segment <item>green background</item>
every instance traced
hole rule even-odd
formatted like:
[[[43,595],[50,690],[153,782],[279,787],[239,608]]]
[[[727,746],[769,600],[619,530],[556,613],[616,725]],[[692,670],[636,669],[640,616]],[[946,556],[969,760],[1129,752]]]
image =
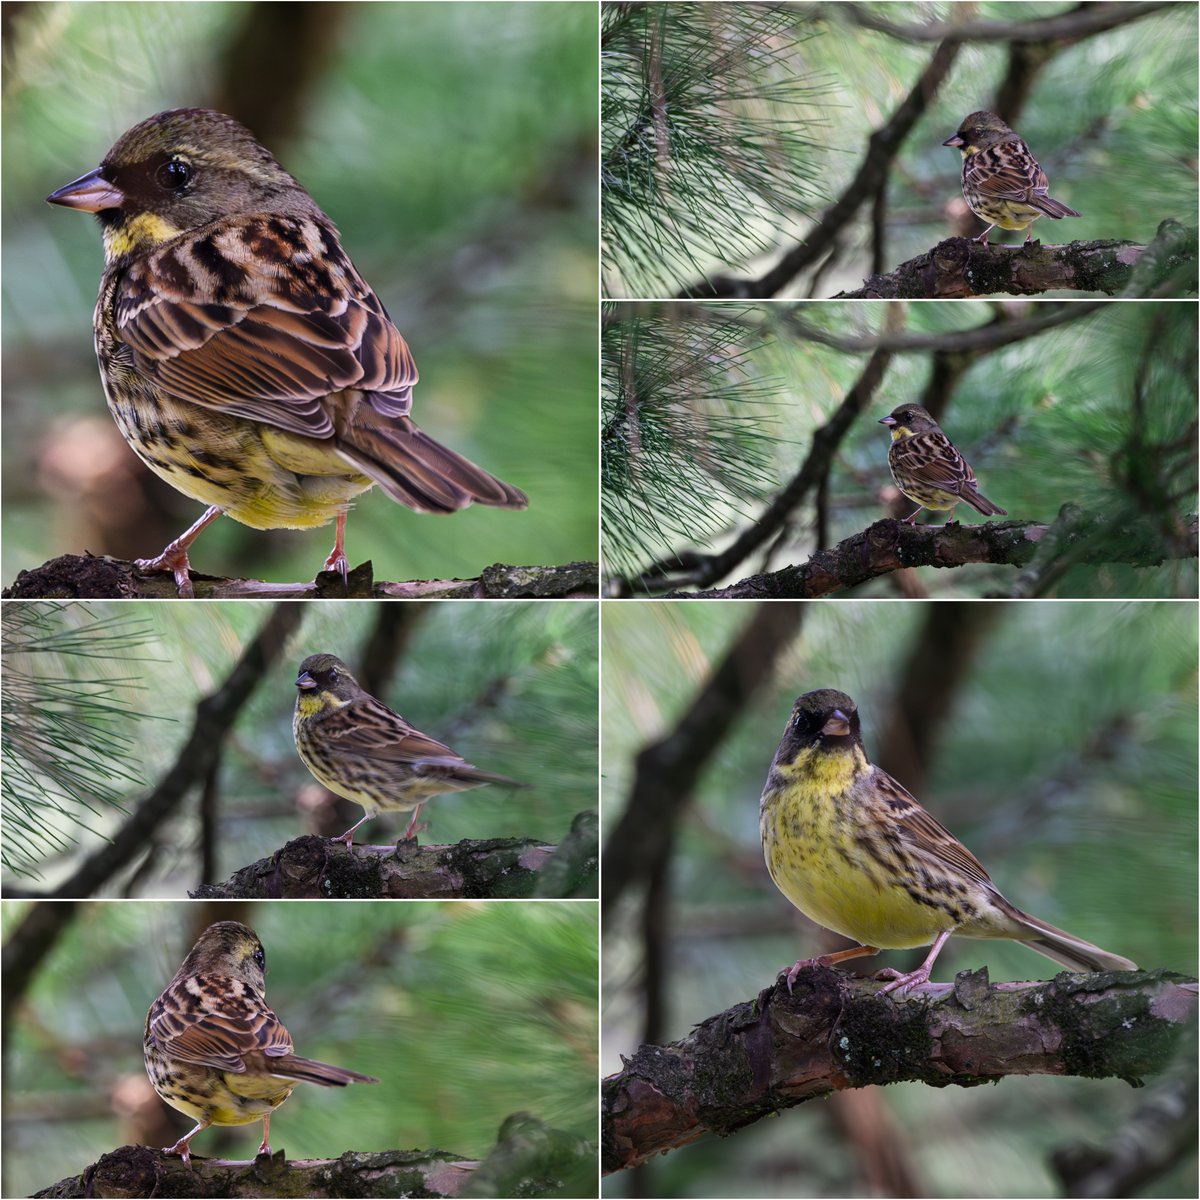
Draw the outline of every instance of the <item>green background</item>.
[[[216,789],[215,876],[202,880],[199,787],[194,788],[146,847],[146,856],[108,881],[104,894],[181,898],[200,882],[215,883],[314,828],[308,807],[315,783],[295,750],[292,731],[298,664],[311,653],[334,652],[361,676],[365,640],[385,614],[407,622],[395,673],[379,691],[381,699],[415,725],[481,768],[524,782],[525,788],[482,787],[431,801],[422,809],[421,844],[449,844],[464,838],[533,838],[557,845],[577,813],[597,808],[597,619],[594,603],[562,601],[429,603],[344,601],[306,603],[303,625],[246,704],[225,743]],[[22,714],[61,711],[57,680],[69,680],[67,691],[104,696],[114,708],[64,732],[75,743],[99,746],[72,803],[34,768],[34,812],[37,820],[74,841],[57,853],[30,840],[37,891],[60,883],[127,818],[88,794],[111,767],[126,773],[110,780],[118,802],[128,811],[163,778],[190,733],[196,703],[220,684],[271,608],[264,602],[233,601],[185,605],[170,603],[42,605],[49,630],[76,637],[83,654],[31,653],[21,623],[27,604],[5,603],[5,789],[19,786],[18,772],[7,770],[17,728],[28,735],[35,720]],[[375,817],[358,831],[355,841],[386,845],[402,835],[409,813]],[[99,739],[129,739],[120,764]],[[127,649],[100,641],[104,634],[141,642]],[[83,817],[83,829],[55,809]],[[352,817],[337,834],[363,814],[355,804]],[[5,819],[14,812],[5,791]]]
[[[269,107],[252,89],[288,86],[290,130],[268,138],[248,112],[237,111],[341,229],[343,245],[409,342],[421,374],[412,410],[419,426],[530,495],[526,513],[474,507],[447,519],[414,514],[375,490],[359,500],[348,526],[347,553],[354,566],[370,557],[380,580],[476,575],[488,563],[549,564],[596,556],[595,337],[596,6],[586,3],[381,4],[301,6],[330,25],[311,54],[285,64],[254,64],[265,76],[279,68],[284,82],[241,80],[250,107]],[[105,408],[92,348],[91,315],[103,265],[96,223],[43,202],[47,193],[93,168],[124,129],[164,108],[225,103],[235,45],[246,22],[293,22],[287,5],[62,3],[6,10],[3,215],[4,580],[61,552],[152,556],[200,515],[201,506],[157,482],[124,446]],[[201,537],[193,559],[199,571],[279,580],[312,578],[332,545],[332,530],[257,532],[224,520]]]
[[[327,1089],[302,1083],[272,1118],[271,1145],[290,1159],[336,1157],[346,1150],[439,1149],[470,1160],[491,1150],[504,1117],[520,1110],[593,1143],[596,1136],[596,907],[593,903],[547,902],[526,904],[299,902],[259,902],[251,904],[84,904],[44,962],[19,1007],[5,1014],[4,1196],[28,1196],[126,1142],[133,1131],[122,1107],[156,1102],[145,1076],[140,1045],[147,1008],[173,975],[200,931],[212,921],[238,918],[256,929],[268,956],[267,999],[291,1034],[299,1054],[377,1076],[380,1084]],[[202,1132],[193,1143],[193,1154],[242,1160],[253,1158],[263,1127],[256,1125]],[[3,910],[6,943],[29,906],[9,903]],[[179,1114],[178,1137],[194,1124]]]
[[[958,605],[868,602],[806,605],[800,636],[779,649],[776,668],[709,759],[676,831],[668,869],[665,1041],[685,1037],[692,1025],[752,997],[795,961],[848,944],[808,922],[773,886],[763,862],[758,829],[758,798],[796,695],[822,686],[844,690],[858,703],[867,755],[879,764],[883,730],[905,716],[895,699],[904,682],[952,689],[948,711],[922,764],[925,780],[897,778],[976,855],[1006,897],[1027,912],[1148,968],[1196,974],[1197,632],[1194,603],[1018,603]],[[878,1093],[893,1131],[882,1135],[911,1164],[924,1196],[1043,1197],[1061,1193],[1045,1159],[1051,1149],[1079,1139],[1103,1146],[1162,1080],[1151,1076],[1140,1093],[1116,1079],[1010,1077],[989,1088],[889,1086]],[[626,806],[638,751],[672,731],[752,613],[752,605],[656,602],[604,606],[603,809],[608,832]],[[650,1163],[641,1194],[663,1196],[858,1196],[870,1194],[852,1139],[825,1102],[804,1104],[723,1138],[707,1138]],[[642,1042],[641,895],[630,889],[604,921],[603,1071],[608,1074]],[[950,939],[933,968],[935,982],[987,965],[992,981],[1051,978],[1062,968],[1015,942]],[[911,659],[919,631],[950,619],[977,621],[972,654]],[[1139,1195],[1171,1197],[1195,1192],[1195,1157],[1187,1154],[1178,1166],[1147,1183]],[[853,972],[916,967],[926,952],[913,950],[845,964]],[[1194,1048],[1180,1048],[1180,1067],[1194,1061]],[[622,848],[608,844],[605,871]],[[605,1194],[623,1194],[619,1175]]]

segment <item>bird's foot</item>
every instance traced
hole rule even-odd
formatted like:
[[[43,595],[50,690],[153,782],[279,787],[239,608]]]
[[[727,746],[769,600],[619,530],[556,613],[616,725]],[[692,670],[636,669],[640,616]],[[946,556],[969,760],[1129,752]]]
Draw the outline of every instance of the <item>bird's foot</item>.
[[[807,968],[826,967],[831,966],[831,958],[827,954],[808,959],[800,960],[784,972],[780,972],[780,976],[785,978],[789,994],[793,992],[793,986],[801,971]]]
[[[194,591],[190,578],[190,565],[186,546],[174,541],[159,555],[152,559],[138,559],[133,561],[133,568],[143,574],[148,574],[168,572],[172,573],[180,598],[194,598]]]
[[[878,990],[877,994],[881,995],[896,990],[906,992],[914,987],[928,983],[930,975],[930,966],[923,965],[914,971],[903,973],[891,968],[883,968],[874,975],[876,979],[891,980]]]
[[[189,1144],[191,1136],[194,1136],[190,1134],[181,1139],[171,1146],[163,1149],[162,1151],[163,1155],[180,1156],[183,1164],[190,1169],[191,1165],[191,1160]]]
[[[335,546],[325,561],[322,570],[327,571],[335,571],[341,576],[344,586],[347,582],[349,571],[348,560],[341,546]]]
[[[264,1155],[271,1157],[272,1152],[267,1139],[264,1138],[257,1151],[256,1157],[260,1157]]]

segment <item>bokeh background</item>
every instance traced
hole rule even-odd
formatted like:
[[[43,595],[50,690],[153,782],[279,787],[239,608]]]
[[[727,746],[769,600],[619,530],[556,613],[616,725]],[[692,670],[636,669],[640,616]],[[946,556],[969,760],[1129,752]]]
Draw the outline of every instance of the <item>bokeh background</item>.
[[[295,1158],[335,1158],[346,1150],[439,1149],[469,1161],[487,1155],[506,1116],[519,1111],[596,1144],[597,932],[594,903],[371,903],[317,902],[202,903],[99,903],[57,907],[66,920],[31,972],[5,972],[3,1190],[5,1196],[29,1196],[123,1144],[169,1145],[195,1124],[156,1098],[143,1069],[141,1041],[146,1012],[204,928],[215,920],[241,920],[256,929],[268,956],[267,1000],[291,1033],[299,1054],[376,1075],[381,1083],[329,1090],[302,1083],[272,1118],[271,1148]],[[258,1125],[204,1131],[192,1145],[196,1155],[252,1160],[263,1128]],[[6,901],[2,914],[6,962],[17,947],[31,905]],[[579,1178],[565,1178],[563,1195],[594,1195],[595,1164],[582,1163]]]
[[[1026,142],[1050,178],[1051,194],[1081,212],[1083,218],[1036,221],[1034,236],[1050,244],[1111,238],[1148,243],[1168,217],[1196,231],[1197,11],[1193,4],[1148,5],[1116,28],[1071,37],[1068,28],[1097,14],[1067,3],[903,3],[883,5],[605,4],[603,23],[602,217],[605,294],[617,297],[666,297],[691,289],[705,295],[705,281],[721,275],[757,278],[809,232],[820,215],[848,189],[866,155],[871,135],[886,126],[933,60],[940,41],[920,36],[927,24],[956,21],[987,29],[961,44],[938,88],[920,98],[916,121],[890,161],[882,193],[868,187],[861,207],[809,269],[773,296],[827,296],[858,287],[871,272],[888,271],[950,236],[973,236],[984,230],[961,198],[959,151],[943,146],[965,115],[983,108],[999,112]],[[1053,15],[1067,18],[1055,38],[1016,37],[1018,26]],[[996,232],[991,241],[1023,240],[1024,234]],[[894,33],[864,27],[873,22],[892,26]]]
[[[1188,302],[1061,304],[1002,301],[968,305],[934,302],[828,302],[793,305],[620,303],[607,306],[603,334],[602,478],[603,548],[606,571],[632,579],[630,593],[645,592],[636,578],[651,563],[691,550],[720,553],[794,477],[814,448],[814,434],[829,422],[861,378],[879,340],[894,350],[868,403],[837,443],[829,468],[794,509],[782,532],[728,573],[725,583],[798,562],[888,516],[906,518],[915,508],[894,486],[887,463],[889,433],[877,421],[903,402],[927,406],[977,474],[981,491],[1009,514],[989,519],[960,503],[952,519],[965,524],[993,521],[1053,522],[1068,502],[1095,521],[1028,593],[1064,597],[1194,597],[1197,593],[1195,521],[1197,509],[1196,309]],[[967,597],[1008,594],[1027,582],[1015,566],[970,564],[953,569],[918,568],[894,572],[857,587],[857,596]],[[922,512],[921,524],[944,525],[947,514]]]
[[[201,882],[216,883],[303,833],[338,836],[362,816],[362,807],[336,800],[314,781],[295,751],[291,725],[299,663],[311,653],[333,652],[392,709],[478,766],[526,783],[524,788],[483,787],[430,801],[422,811],[421,844],[449,844],[464,838],[532,838],[558,845],[579,812],[596,810],[598,662],[596,605],[570,601],[415,603],[349,601],[307,603],[281,657],[271,663],[222,744],[219,769],[207,798],[203,779],[190,779],[182,802],[145,842],[144,851],[106,878],[96,895],[181,897]],[[198,703],[218,688],[274,608],[263,602],[129,605],[119,602],[80,604],[10,602],[3,605],[3,795],[5,882],[42,894],[65,881],[120,828],[167,772],[190,735]],[[355,840],[385,845],[403,835],[407,814],[380,815],[360,829]]]
[[[348,528],[347,552],[354,565],[372,558],[377,579],[472,577],[488,563],[551,564],[596,556],[595,346],[597,9],[591,3],[462,3],[458,4],[64,3],[4,7],[3,352],[3,580],[56,554],[88,550],[127,558],[155,554],[199,515],[201,507],[156,479],[128,450],[106,410],[92,348],[91,318],[103,263],[96,222],[43,203],[48,192],[93,168],[124,129],[159,110],[182,106],[212,106],[241,119],[303,184],[341,230],[344,246],[412,347],[421,376],[413,402],[418,425],[530,495],[528,512],[473,508],[445,520],[414,514],[375,490],[358,500]],[[259,532],[222,520],[201,537],[193,557],[199,571],[274,580],[312,578],[332,544],[332,530]]]
[[[1024,910],[1149,968],[1196,974],[1197,631],[1192,603],[980,603],[696,604],[659,602],[603,606],[603,1072],[612,1073],[639,1044],[683,1038],[694,1024],[752,997],[795,961],[848,944],[805,919],[773,886],[763,862],[758,829],[758,798],[796,695],[821,686],[843,689],[858,703],[867,755],[899,780],[977,856],[1005,895]],[[1042,1197],[1063,1194],[1047,1156],[1067,1143],[1110,1144],[1136,1110],[1184,1075],[1183,1095],[1194,1095],[1195,1046],[1180,1046],[1178,1073],[1148,1078],[1142,1091],[1113,1079],[1014,1077],[971,1090],[902,1084],[806,1104],[722,1138],[707,1138],[647,1164],[641,1177],[610,1176],[606,1195],[782,1197],[821,1196]],[[627,814],[638,752],[672,734],[728,655],[749,696],[725,727],[711,718],[720,701],[705,707],[703,747],[675,739],[671,761],[705,754],[694,786],[659,781],[679,815],[667,818],[668,803]],[[934,968],[935,981],[987,965],[992,981],[1052,978],[1059,967],[1017,943],[950,939]],[[1194,1117],[1175,1107],[1179,1158],[1140,1180],[1137,1195],[1171,1197],[1195,1193]],[[863,975],[882,965],[911,970],[926,952],[894,952],[845,966]],[[761,622],[750,652],[739,640],[752,621]],[[646,863],[646,845],[670,847]]]

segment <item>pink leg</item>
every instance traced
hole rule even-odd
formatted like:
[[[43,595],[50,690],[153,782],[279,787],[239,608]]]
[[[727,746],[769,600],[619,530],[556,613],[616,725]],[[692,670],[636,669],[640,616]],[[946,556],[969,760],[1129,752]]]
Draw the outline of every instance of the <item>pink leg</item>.
[[[348,514],[344,511],[339,513],[336,519],[335,545],[324,563],[323,570],[327,571],[336,570],[342,577],[344,583],[347,579],[349,571],[348,563],[344,550],[345,528]]]
[[[423,805],[423,803],[417,805],[404,835],[404,841],[413,837],[415,832],[419,832],[417,825],[419,814]]]
[[[881,995],[896,989],[907,991],[913,987],[928,982],[932,966],[945,943],[951,935],[952,930],[946,930],[938,935],[925,961],[915,970],[906,974],[901,973],[891,968],[886,968],[877,973],[876,978],[883,978],[892,980],[882,987],[877,994]]]
[[[994,223],[972,240],[986,247],[988,244],[987,234],[995,227]]]
[[[209,1127],[210,1122],[203,1121],[173,1145],[163,1149],[162,1153],[169,1155],[176,1155],[180,1156],[185,1166],[190,1167],[190,1142],[192,1138],[205,1129]]]
[[[155,559],[138,559],[132,564],[139,572],[152,573],[169,571],[173,574],[179,595],[184,598],[194,598],[194,593],[189,576],[188,548],[204,528],[222,514],[224,510],[213,505],[187,530],[178,538],[173,541]]]
[[[263,1125],[264,1135],[257,1152],[257,1156],[265,1155],[270,1156],[271,1152],[269,1144],[269,1128],[270,1114],[268,1111],[263,1118]]]
[[[346,845],[348,849],[352,849],[353,839],[353,833],[364,823],[371,818],[372,814],[365,814],[360,820],[342,835],[341,835],[330,840],[337,842],[342,842]]]

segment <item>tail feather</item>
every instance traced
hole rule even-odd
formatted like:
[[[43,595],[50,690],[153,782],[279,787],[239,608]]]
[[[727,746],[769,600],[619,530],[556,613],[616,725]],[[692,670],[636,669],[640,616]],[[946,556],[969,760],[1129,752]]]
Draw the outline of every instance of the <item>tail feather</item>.
[[[1054,219],[1060,219],[1067,216],[1078,217],[1083,215],[1061,202],[1046,196],[1031,194],[1028,200],[1030,206],[1036,208],[1042,213]]]
[[[1018,939],[1021,943],[1072,970],[1086,972],[1137,970],[1137,964],[1123,957],[1113,954],[1046,923],[1016,910],[1020,922],[1033,936]]]
[[[1007,510],[1003,509],[974,489],[964,488],[960,494],[961,498],[982,514],[989,515],[1008,515]]]
[[[488,506],[518,509],[528,506],[526,494],[502,481],[421,431],[409,417],[369,423],[359,420],[338,431],[337,450],[347,462],[377,482],[395,500],[420,512],[451,513],[476,503]]]
[[[275,1059],[268,1058],[269,1068],[272,1074],[315,1083],[324,1086],[335,1086],[344,1087],[351,1083],[379,1083],[376,1078],[346,1069],[289,1054]]]

